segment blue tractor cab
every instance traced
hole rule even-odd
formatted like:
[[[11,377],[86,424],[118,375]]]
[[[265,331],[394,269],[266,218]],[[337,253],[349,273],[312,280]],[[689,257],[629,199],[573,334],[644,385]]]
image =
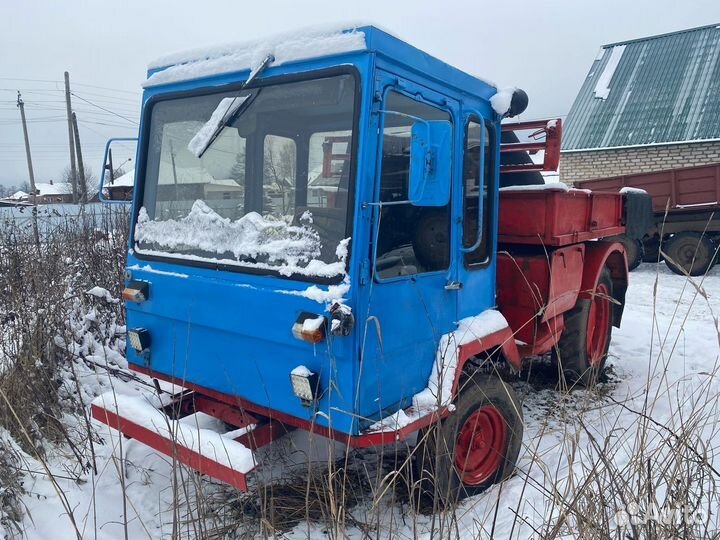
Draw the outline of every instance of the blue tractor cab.
[[[128,360],[133,369],[187,389],[172,400],[175,416],[203,411],[218,417],[235,429],[253,425],[254,435],[243,434],[232,441],[251,450],[274,439],[286,428],[307,429],[355,446],[383,445],[457,416],[465,454],[446,466],[445,476],[471,493],[511,474],[522,438],[521,412],[511,389],[498,379],[486,384],[471,402],[458,401],[462,363],[468,358],[501,350],[516,368],[519,360],[510,328],[496,308],[497,225],[501,119],[524,108],[522,92],[502,96],[494,85],[463,72],[372,26],[348,30],[308,33],[256,44],[176,55],[152,64],[145,87],[136,163],[126,281]],[[93,409],[96,417],[160,450],[167,451],[166,437],[136,403],[99,398]],[[244,489],[246,472],[254,467],[242,450],[239,464],[207,454],[197,443],[175,442],[184,446],[181,461]],[[480,425],[489,448],[483,456],[469,447]],[[170,415],[167,398],[160,408]]]

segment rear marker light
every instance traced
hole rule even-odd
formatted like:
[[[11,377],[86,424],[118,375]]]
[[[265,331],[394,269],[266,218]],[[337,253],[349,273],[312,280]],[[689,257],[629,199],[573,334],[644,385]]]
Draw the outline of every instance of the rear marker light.
[[[308,405],[312,402],[316,401],[319,385],[319,375],[310,371],[307,367],[301,365],[292,370],[290,376],[294,394],[302,400],[303,404]]]
[[[149,286],[148,282],[140,281],[130,281],[121,294],[124,300],[138,303],[146,301],[149,297]]]
[[[292,328],[293,336],[297,339],[311,343],[321,343],[325,338],[325,332],[327,321],[324,316],[313,314],[306,312],[302,312],[298,317]]]
[[[132,329],[128,331],[128,338],[130,345],[138,354],[142,354],[149,350],[151,342],[149,330],[142,328],[138,328],[136,329]]]

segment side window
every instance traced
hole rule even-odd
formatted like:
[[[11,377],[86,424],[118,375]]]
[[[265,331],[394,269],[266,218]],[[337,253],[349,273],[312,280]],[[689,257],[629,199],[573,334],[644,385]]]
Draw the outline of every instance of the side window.
[[[294,215],[295,211],[296,161],[296,146],[295,141],[289,138],[273,135],[267,135],[264,142],[263,177],[263,211],[280,216]]]
[[[482,124],[472,120],[467,124],[465,149],[463,163],[463,184],[464,188],[463,207],[464,220],[463,243],[464,248],[470,248],[476,244],[478,239],[478,205],[482,205],[482,224],[480,230],[480,242],[475,250],[465,254],[465,264],[469,266],[485,263],[489,258],[489,246],[492,218],[492,195],[494,191],[495,176],[493,172],[493,133]],[[480,168],[481,158],[484,154],[484,171]]]
[[[450,120],[449,113],[394,92],[390,92],[387,96],[385,107],[384,120],[380,190],[380,201],[386,203],[401,203],[382,207],[377,242],[377,257],[374,265],[378,276],[387,278],[448,269],[450,257],[450,219],[449,204],[443,207],[420,207],[411,205],[408,201],[410,145],[413,117],[428,120]],[[448,182],[451,175],[448,170]]]

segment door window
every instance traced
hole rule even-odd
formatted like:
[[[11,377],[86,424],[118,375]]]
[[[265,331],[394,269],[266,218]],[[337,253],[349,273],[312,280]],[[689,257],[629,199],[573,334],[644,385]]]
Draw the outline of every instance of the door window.
[[[381,205],[375,268],[378,277],[387,278],[448,269],[450,257],[450,204],[440,207],[420,207],[412,205],[408,200],[408,192],[410,157],[411,129],[416,119],[450,121],[450,115],[444,111],[392,91],[386,97],[382,141],[382,158],[380,182],[380,202],[397,204]],[[451,175],[448,169],[447,176],[449,182]]]

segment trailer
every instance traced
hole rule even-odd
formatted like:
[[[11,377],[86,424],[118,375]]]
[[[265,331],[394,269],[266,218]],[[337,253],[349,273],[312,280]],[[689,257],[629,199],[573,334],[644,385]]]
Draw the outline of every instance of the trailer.
[[[577,187],[610,191],[642,189],[651,196],[653,219],[645,232],[641,249],[631,246],[628,251],[633,250],[632,258],[639,262],[640,258],[650,263],[664,260],[670,269],[677,274],[694,276],[703,275],[717,263],[720,244],[720,163],[709,165],[688,167],[589,180],[577,183]],[[623,239],[625,243],[636,244]]]
[[[501,124],[526,109],[528,97],[520,90],[504,92],[433,57],[374,27],[306,33],[261,43],[174,55],[152,65],[145,86],[136,165],[124,293],[128,328],[127,358],[131,369],[177,385],[177,392],[158,391],[152,398],[106,394],[92,402],[94,418],[200,472],[246,491],[258,464],[256,450],[297,428],[358,448],[417,440],[412,455],[418,486],[447,505],[512,476],[522,445],[522,407],[513,389],[497,373],[516,373],[535,356],[551,354],[570,385],[592,385],[604,368],[612,327],[620,325],[628,276],[623,244],[602,239],[623,233],[627,224],[623,194],[594,193],[558,185],[510,186],[534,182],[523,175],[558,167],[561,121]],[[545,162],[533,164],[526,152],[545,150]],[[534,138],[505,136],[528,129]],[[114,181],[106,158],[104,181]]]

